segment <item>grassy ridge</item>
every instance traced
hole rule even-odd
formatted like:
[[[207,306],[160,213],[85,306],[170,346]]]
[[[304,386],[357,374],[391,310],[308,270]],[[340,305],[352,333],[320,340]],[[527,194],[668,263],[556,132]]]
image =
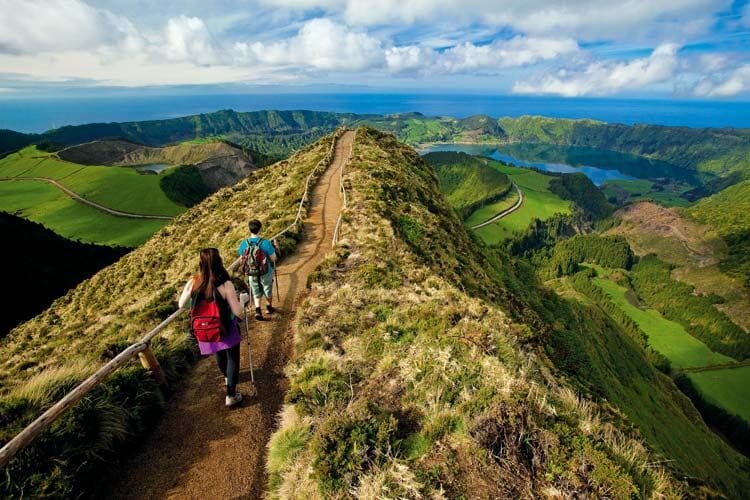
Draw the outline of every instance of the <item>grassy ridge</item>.
[[[328,153],[330,142],[328,138],[285,161],[254,173],[234,187],[222,189],[157,232],[148,242],[55,301],[49,309],[13,330],[0,344],[0,442],[5,442],[63,394],[129,343],[137,339],[175,310],[177,293],[188,277],[197,271],[198,249],[208,246],[218,247],[228,263],[238,242],[247,232],[245,221],[236,219],[239,213],[260,218],[271,234],[294,220],[307,175]],[[106,481],[103,470],[117,463],[118,457],[152,426],[164,404],[162,392],[136,361],[119,371],[21,453],[5,470],[0,482],[0,496],[62,497],[95,496],[97,488]],[[187,322],[184,318],[168,327],[153,344],[157,358],[172,381],[183,375],[197,353],[187,329]],[[296,230],[280,240],[283,249],[290,250],[301,235]],[[259,189],[268,194],[260,200],[255,194]]]
[[[734,496],[748,487],[748,462],[713,435],[674,384],[651,366],[637,344],[599,312],[557,298],[540,285],[529,266],[488,248],[465,231],[439,195],[437,181],[412,151],[371,129],[359,135],[345,179],[352,200],[345,221],[341,246],[317,271],[308,300],[301,307],[295,331],[297,359],[288,369],[291,387],[279,429],[271,442],[268,463],[272,493],[281,497],[428,496],[440,488],[446,497],[507,497],[543,495],[549,480],[561,496],[571,495],[581,483],[581,464],[588,463],[589,492],[619,497],[658,495],[660,481],[632,461],[644,448],[622,461],[607,440],[616,427],[634,425],[652,448],[670,459],[677,473],[701,478]],[[574,397],[561,377],[536,362],[562,368],[586,392],[607,401],[604,407]],[[529,398],[529,382],[537,393],[556,412],[541,411]],[[556,452],[545,456],[537,448],[539,435],[546,435]],[[614,405],[623,412],[586,418]]]
[[[312,291],[298,312],[295,328],[296,359],[288,369],[290,386],[279,429],[271,440],[268,464],[272,496],[317,498],[445,496],[475,498],[538,496],[553,490],[564,497],[585,488],[595,494],[623,497],[675,494],[675,483],[660,470],[642,466],[649,454],[637,440],[621,433],[597,405],[577,397],[569,387],[544,374],[543,362],[521,346],[536,334],[510,319],[489,297],[507,306],[500,260],[471,238],[440,194],[435,175],[414,151],[397,143],[392,136],[360,128],[345,180],[350,195],[341,244],[312,276]]]
[[[462,219],[466,219],[476,211],[505,197],[512,187],[508,176],[489,166],[482,160],[464,153],[444,152],[428,153],[425,158],[435,170],[441,186],[441,190],[449,202],[457,211]]]

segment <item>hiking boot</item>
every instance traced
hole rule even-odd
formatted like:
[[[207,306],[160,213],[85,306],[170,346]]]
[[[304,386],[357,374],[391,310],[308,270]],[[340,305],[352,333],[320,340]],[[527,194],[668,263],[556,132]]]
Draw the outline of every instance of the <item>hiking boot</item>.
[[[237,392],[234,396],[231,396],[227,395],[225,399],[225,406],[227,407],[231,407],[236,405],[242,401],[243,397],[241,393]]]
[[[268,305],[267,303],[266,308],[268,314],[272,314],[275,312],[275,308],[269,304]]]
[[[255,310],[255,319],[260,321],[264,319],[263,318],[262,312],[260,307],[256,307]]]

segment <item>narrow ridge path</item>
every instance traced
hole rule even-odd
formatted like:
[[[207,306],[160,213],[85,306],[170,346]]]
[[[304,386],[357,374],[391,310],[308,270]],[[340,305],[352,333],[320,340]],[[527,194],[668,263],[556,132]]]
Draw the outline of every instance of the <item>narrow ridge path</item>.
[[[291,327],[297,307],[305,291],[308,277],[331,248],[333,233],[342,203],[339,192],[338,170],[349,158],[355,135],[350,131],[343,134],[336,143],[334,158],[311,193],[311,208],[304,223],[303,236],[294,253],[283,259],[278,268],[281,300],[279,311],[262,322],[250,321],[257,396],[246,398],[238,408],[228,409],[224,407],[223,380],[212,357],[199,361],[190,378],[170,400],[161,421],[139,451],[121,469],[107,497],[123,499],[181,498],[208,499],[262,498],[267,483],[265,467],[266,445],[276,425],[275,420],[288,385],[283,371],[292,353],[292,338]],[[240,383],[237,389],[246,396],[250,389],[247,343],[243,341]]]

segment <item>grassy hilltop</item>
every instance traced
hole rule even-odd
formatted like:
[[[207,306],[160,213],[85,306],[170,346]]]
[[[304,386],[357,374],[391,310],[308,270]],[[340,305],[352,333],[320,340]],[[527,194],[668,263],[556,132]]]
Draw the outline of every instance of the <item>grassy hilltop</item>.
[[[345,179],[350,201],[341,244],[312,280],[312,292],[300,310],[295,331],[296,359],[287,371],[291,383],[279,428],[269,444],[268,470],[274,498],[443,495],[468,498],[590,494],[618,498],[671,496],[680,492],[676,479],[694,477],[734,496],[748,488],[748,461],[721,441],[704,424],[693,407],[668,378],[656,371],[627,333],[596,310],[560,298],[541,287],[532,270],[498,250],[490,250],[466,231],[439,191],[437,178],[416,152],[373,129],[360,129]],[[659,456],[673,461],[668,473],[653,467]],[[590,394],[579,399],[575,390]]]
[[[279,428],[269,444],[270,494],[284,497],[417,496],[482,497],[552,496],[673,497],[685,492],[739,496],[750,487],[750,464],[708,429],[691,403],[666,376],[656,370],[630,332],[592,305],[561,297],[542,285],[534,267],[471,235],[440,192],[437,175],[414,150],[371,128],[360,128],[344,177],[350,203],[343,223],[343,240],[311,277],[309,295],[298,311],[295,327],[295,360],[286,368],[290,385]],[[5,441],[102,362],[173,311],[176,292],[194,270],[198,248],[216,245],[228,261],[251,213],[267,223],[270,234],[292,221],[306,175],[329,151],[330,135],[282,162],[255,172],[233,187],[220,190],[157,232],[148,242],[65,295],[39,316],[13,330],[0,344],[0,441]],[[1,495],[66,496],[95,492],[104,463],[115,463],[119,453],[152,426],[164,402],[163,395],[136,362],[112,377],[15,460],[0,483]],[[195,355],[184,321],[176,323],[153,346],[171,380],[183,374]],[[281,243],[288,252],[299,235],[293,234]],[[259,202],[256,191],[267,190],[270,195]]]

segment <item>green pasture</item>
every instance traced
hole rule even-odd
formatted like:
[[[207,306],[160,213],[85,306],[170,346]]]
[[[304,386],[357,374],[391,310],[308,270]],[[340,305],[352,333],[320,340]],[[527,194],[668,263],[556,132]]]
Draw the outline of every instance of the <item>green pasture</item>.
[[[169,221],[162,220],[133,219],[113,216],[75,201],[55,187],[43,181],[0,181],[0,211],[15,213],[27,219],[40,223],[59,234],[70,239],[101,244],[134,247],[143,243],[155,232]]]
[[[527,228],[533,219],[546,219],[557,213],[569,213],[571,209],[570,202],[562,199],[548,190],[551,177],[530,169],[509,166],[495,161],[489,161],[490,165],[509,176],[514,183],[522,190],[524,198],[521,208],[501,220],[477,230],[477,234],[486,242],[490,244],[497,243]]]
[[[688,375],[699,390],[709,401],[750,422],[750,365],[741,367],[690,373]]]
[[[601,188],[606,198],[617,197],[622,193],[628,194],[628,201],[636,202],[649,200],[668,207],[685,207],[691,203],[687,199],[680,197],[681,194],[690,189],[690,185],[681,183],[666,186],[663,191],[654,190],[655,183],[649,180],[643,179],[637,179],[635,180],[614,180],[606,182]]]
[[[648,337],[649,343],[653,349],[667,357],[675,368],[690,368],[732,363],[736,361],[727,356],[711,351],[704,343],[692,336],[680,325],[663,317],[658,311],[652,309],[644,310],[632,304],[626,295],[627,289],[606,278],[595,278],[594,282],[609,295],[613,303],[621,309],[627,316],[631,318]]]
[[[475,211],[464,221],[465,225],[470,226],[476,225],[486,221],[501,212],[509,208],[515,204],[518,199],[518,194],[516,189],[512,188],[505,197],[497,201],[484,206]]]
[[[142,175],[132,168],[100,166],[85,166],[63,161],[32,146],[0,160],[0,177],[44,177],[56,180],[66,187],[83,197],[109,208],[139,214],[176,216],[183,212],[185,208],[171,201],[160,188],[158,175]],[[66,194],[57,190],[59,196],[67,198]]]

